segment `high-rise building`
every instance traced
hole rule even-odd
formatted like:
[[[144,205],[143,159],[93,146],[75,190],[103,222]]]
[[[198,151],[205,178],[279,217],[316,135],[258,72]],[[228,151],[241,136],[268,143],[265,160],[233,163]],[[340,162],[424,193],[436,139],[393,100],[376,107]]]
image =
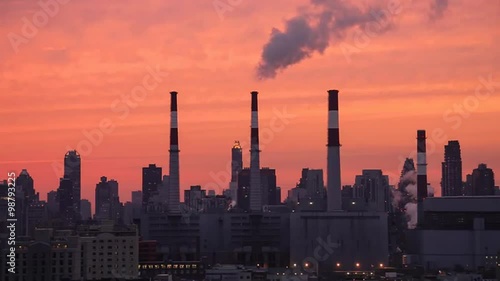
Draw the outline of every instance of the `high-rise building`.
[[[83,220],[87,220],[91,218],[91,204],[89,200],[85,199],[81,199],[80,208],[81,213],[80,213],[82,221]]]
[[[154,164],[149,164],[149,166],[143,168],[142,185],[142,203],[143,207],[147,206],[150,200],[153,196],[158,195],[158,187],[162,182],[162,168],[158,167]]]
[[[391,205],[389,184],[389,180],[387,175],[383,175],[382,170],[362,170],[362,174],[355,177],[355,183],[353,187],[353,194],[354,198],[360,198],[364,200],[374,211],[389,211]]]
[[[231,151],[231,182],[237,182],[238,180],[238,173],[242,170],[243,166],[242,148],[239,141],[235,141]]]
[[[140,206],[141,204],[142,206],[142,191],[138,190],[139,191],[133,191],[131,192],[132,204]]]
[[[108,181],[106,177],[101,177],[101,181],[96,185],[95,194],[95,215],[96,219],[119,220],[121,212],[118,191],[118,182],[114,180]]]
[[[36,228],[43,226],[47,224],[49,220],[48,211],[47,205],[45,201],[40,201],[36,200],[29,203],[27,210],[26,222],[26,236],[32,236],[34,233]]]
[[[8,196],[8,191],[9,185],[7,180],[0,180],[0,249],[9,249],[7,242],[10,235],[9,234],[10,230],[7,228],[8,224]],[[0,265],[0,272],[2,268]],[[1,277],[1,272],[0,275]]]
[[[49,217],[53,218],[56,217],[57,217],[59,210],[59,203],[57,197],[57,191],[54,191],[54,190],[47,193],[47,202]]]
[[[28,204],[33,201],[38,201],[39,199],[39,194],[35,192],[34,185],[34,181],[32,177],[31,177],[26,169],[23,169],[19,175],[16,180],[16,189],[24,191],[23,192]]]
[[[67,152],[64,159],[64,178],[70,179],[72,183],[73,201],[74,213],[79,215],[80,213],[81,186],[81,160],[80,156],[76,150],[72,150]]]
[[[245,168],[241,170],[241,171],[238,175],[238,180],[237,201],[237,208],[243,210],[247,211],[250,210],[250,170],[249,168]]]
[[[38,202],[39,197],[38,193],[35,193],[34,184],[33,178],[29,174],[26,169],[23,169],[17,178],[15,183],[16,189],[16,204],[17,210],[16,217],[18,221],[17,226],[18,224],[17,231],[23,235],[28,235],[28,218],[29,206],[33,203]]]
[[[277,197],[278,189],[276,185],[276,173],[275,169],[271,169],[267,167],[260,169],[260,183],[261,205],[275,205],[280,204],[279,200],[281,199]],[[244,210],[249,211],[251,206],[250,203],[250,198],[251,192],[250,188],[251,170],[250,168],[244,168],[238,175],[237,208]]]
[[[463,193],[462,186],[462,165],[460,145],[457,140],[451,140],[444,148],[444,162],[442,162],[442,171],[441,188],[441,192],[442,196],[462,196],[464,192]]]
[[[241,171],[243,167],[242,147],[241,146],[239,141],[235,141],[231,151],[231,180],[229,184],[229,190],[228,190],[226,195],[231,198],[234,202],[236,202],[238,195],[237,196],[238,188],[238,175]]]
[[[326,191],[323,178],[323,169],[316,169],[302,168],[301,177],[295,188],[291,189],[288,194],[287,202],[294,210],[307,211],[325,211],[327,207],[327,200]]]
[[[68,178],[61,178],[59,187],[57,191],[57,196],[59,204],[59,214],[62,219],[69,225],[74,224],[78,218],[74,208],[75,204],[74,202],[73,181]]]
[[[474,169],[471,175],[467,175],[467,180],[465,185],[466,187],[466,195],[471,196],[486,196],[495,195],[495,188],[494,173],[492,169],[487,167],[487,165],[482,163],[478,165],[478,168]]]
[[[202,200],[206,197],[206,191],[201,188],[202,187],[198,185],[196,186],[191,186],[189,190],[185,190],[184,193],[184,202],[188,210],[195,211],[201,211],[203,206]]]
[[[267,167],[263,167],[260,172],[261,176],[262,193],[263,197],[262,205],[276,205],[280,203],[278,198],[277,197],[276,173],[276,169],[271,169]]]
[[[306,189],[307,193],[310,198],[320,198],[324,199],[326,196],[326,191],[323,178],[323,169],[316,169],[302,168],[302,176],[297,187]]]

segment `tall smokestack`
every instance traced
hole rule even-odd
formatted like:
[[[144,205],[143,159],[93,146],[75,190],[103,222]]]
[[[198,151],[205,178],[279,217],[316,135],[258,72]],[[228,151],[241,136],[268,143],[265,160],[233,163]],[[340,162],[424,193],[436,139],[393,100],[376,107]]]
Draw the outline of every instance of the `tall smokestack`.
[[[328,119],[328,133],[327,156],[327,187],[328,211],[336,211],[341,210],[341,181],[340,158],[339,126],[338,103],[338,90],[328,90],[328,108],[329,112]]]
[[[171,96],[171,118],[170,141],[170,148],[169,152],[170,156],[169,163],[169,177],[168,204],[169,210],[172,212],[180,212],[179,204],[180,206],[179,187],[179,151],[180,153],[178,142],[178,127],[177,104],[177,92],[173,91],[174,92],[170,92]]]
[[[423,201],[427,196],[427,173],[426,150],[426,130],[418,130],[417,133],[417,226],[421,225],[423,221]]]
[[[262,209],[262,196],[261,187],[260,166],[260,162],[259,137],[258,114],[258,92],[252,90],[251,95],[251,141],[250,158],[251,156],[250,165],[250,207],[251,211],[256,212],[260,212]]]

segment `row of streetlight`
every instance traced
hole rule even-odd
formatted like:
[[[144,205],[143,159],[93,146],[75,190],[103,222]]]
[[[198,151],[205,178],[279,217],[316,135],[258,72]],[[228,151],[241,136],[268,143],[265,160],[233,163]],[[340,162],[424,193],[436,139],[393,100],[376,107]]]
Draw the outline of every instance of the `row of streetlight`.
[[[310,265],[307,261],[304,265],[305,268],[308,268]],[[355,263],[355,267],[358,268],[361,266],[360,263]],[[340,263],[336,263],[336,267],[340,268],[341,266],[341,264]],[[379,265],[380,268],[383,268],[385,264],[381,263]],[[298,266],[297,265],[295,262],[293,265],[294,268]]]

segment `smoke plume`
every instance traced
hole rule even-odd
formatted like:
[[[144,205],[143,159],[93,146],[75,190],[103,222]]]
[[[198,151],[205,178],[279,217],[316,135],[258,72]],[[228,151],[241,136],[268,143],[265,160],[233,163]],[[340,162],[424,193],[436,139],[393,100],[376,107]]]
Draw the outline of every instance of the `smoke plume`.
[[[434,197],[435,191],[435,189],[429,184],[427,185],[428,197]]]
[[[410,170],[403,175],[400,179],[399,185],[399,190],[393,190],[393,206],[399,209],[403,212],[407,220],[407,225],[408,229],[412,229],[416,227],[418,214],[417,207],[417,201],[418,197],[417,188],[417,174],[415,170]],[[431,197],[434,195],[434,188],[428,184],[427,188],[428,192],[428,196]]]
[[[300,14],[286,22],[284,32],[274,27],[272,30],[269,41],[263,48],[261,59],[257,69],[257,78],[262,79],[274,78],[277,72],[308,58],[315,52],[322,54],[329,45],[332,38],[336,39],[339,41],[343,40],[347,31],[352,28],[357,27],[363,27],[369,23],[376,24],[375,30],[384,31],[389,26],[376,20],[385,20],[386,14],[382,9],[373,7],[361,8],[341,0],[311,0],[315,11],[309,10],[303,10]]]
[[[440,19],[443,17],[444,13],[448,7],[448,0],[432,0],[431,5],[431,9],[429,14],[429,18],[431,21],[435,21]]]
[[[401,193],[398,205],[402,203],[404,204],[404,208],[407,219],[407,224],[409,229],[412,229],[416,227],[418,213],[417,206],[418,195],[417,190],[417,172],[413,170],[408,172],[402,176],[400,182],[404,184],[402,184],[402,191],[398,191]],[[434,189],[431,185],[427,185],[428,197],[434,197]]]
[[[417,207],[417,203],[411,202],[410,202],[405,205],[406,215],[408,222],[407,221],[408,229],[413,229],[416,227],[417,223],[417,218],[418,212]]]
[[[373,5],[367,6],[354,5],[353,2],[358,4],[362,1],[330,0],[310,0],[312,4],[310,8],[299,10],[298,15],[286,21],[284,31],[273,28],[268,42],[264,45],[256,72],[257,78],[261,80],[274,78],[279,72],[310,57],[315,53],[323,54],[330,44],[344,41],[348,31],[358,28],[364,35],[383,34],[394,26],[393,19],[396,15],[393,1],[372,1]],[[431,0],[432,2],[429,18],[436,19],[441,18],[448,5],[447,0]],[[403,3],[399,3],[401,10]]]

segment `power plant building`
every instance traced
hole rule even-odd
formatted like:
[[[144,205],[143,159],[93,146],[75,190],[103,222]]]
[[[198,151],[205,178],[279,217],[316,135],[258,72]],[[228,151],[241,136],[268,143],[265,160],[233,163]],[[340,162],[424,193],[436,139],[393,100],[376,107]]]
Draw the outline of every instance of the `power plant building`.
[[[490,269],[492,265],[491,260],[497,257],[500,249],[500,196],[462,196],[454,197],[445,197],[426,198],[423,205],[423,219],[420,228],[415,231],[418,238],[415,253],[420,249],[420,254],[410,255],[406,258],[407,264],[418,264],[429,270],[436,269],[448,269],[452,270],[459,267],[469,270],[477,270],[481,268]]]

